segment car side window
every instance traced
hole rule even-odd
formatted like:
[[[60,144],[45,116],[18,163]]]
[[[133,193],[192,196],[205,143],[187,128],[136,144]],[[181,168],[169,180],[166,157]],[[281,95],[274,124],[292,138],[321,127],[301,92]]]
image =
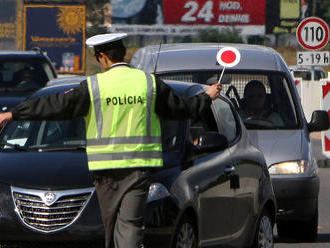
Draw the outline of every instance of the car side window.
[[[27,144],[31,138],[31,132],[33,128],[32,122],[30,121],[15,121],[16,125],[8,125],[10,126],[6,129],[9,129],[7,133],[6,131],[2,137],[1,136],[1,141],[4,141],[12,144],[16,144],[21,146],[25,146],[26,142]]]
[[[163,120],[162,118],[161,122],[162,134],[162,144],[163,152],[167,153],[174,152],[179,152],[181,149],[183,141],[183,122],[171,120]]]
[[[229,144],[233,142],[235,140],[239,133],[238,126],[238,124],[235,117],[231,107],[229,103],[220,98],[217,99],[212,102],[212,109],[217,121],[217,127],[220,134],[224,135],[227,139]]]
[[[190,121],[190,129],[189,127],[190,133],[190,137],[195,145],[199,136],[208,132],[218,132],[218,129],[217,124],[214,117],[213,112],[211,108],[207,108],[203,113],[203,115],[197,118]]]

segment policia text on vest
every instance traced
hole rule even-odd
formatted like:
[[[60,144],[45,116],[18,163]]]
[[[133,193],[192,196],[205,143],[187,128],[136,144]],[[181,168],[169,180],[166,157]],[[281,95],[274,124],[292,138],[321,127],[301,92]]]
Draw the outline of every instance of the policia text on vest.
[[[133,104],[143,104],[143,100],[141,96],[129,96],[123,95],[125,96],[121,96],[107,97],[106,100],[106,104],[109,105],[124,105],[128,104],[132,105]]]

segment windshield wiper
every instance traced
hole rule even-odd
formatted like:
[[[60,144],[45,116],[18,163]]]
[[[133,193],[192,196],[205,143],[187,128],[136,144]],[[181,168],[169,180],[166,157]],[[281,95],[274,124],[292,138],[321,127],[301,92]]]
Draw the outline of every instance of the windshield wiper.
[[[263,129],[267,130],[268,129],[277,129],[274,127],[268,126],[256,123],[246,122],[244,122],[244,124],[247,129],[251,129],[255,128],[259,129]]]
[[[8,93],[6,92],[11,92],[16,91],[12,88],[0,88],[0,92],[1,92],[4,93],[2,92]]]
[[[1,143],[0,141],[0,145],[2,148],[3,150],[5,146],[7,146],[17,151],[28,151],[28,149],[17,144],[7,143],[9,142],[2,141]]]
[[[86,147],[84,146],[71,146],[67,147],[38,147],[40,148],[36,147],[33,147],[33,149],[35,149],[39,151],[39,152],[48,151],[85,151],[86,149]]]

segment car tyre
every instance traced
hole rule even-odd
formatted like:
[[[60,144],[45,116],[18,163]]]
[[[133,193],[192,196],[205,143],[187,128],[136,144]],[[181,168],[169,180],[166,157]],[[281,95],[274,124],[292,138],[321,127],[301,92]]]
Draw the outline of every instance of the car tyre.
[[[274,246],[273,226],[273,224],[271,216],[267,210],[264,210],[261,215],[258,221],[258,223],[256,231],[255,240],[253,245],[252,248],[273,248]]]
[[[294,238],[298,241],[305,241],[312,242],[316,241],[317,237],[318,229],[318,210],[317,207],[313,216],[310,220],[305,221],[287,222],[278,222],[277,227],[278,235],[281,237]]]
[[[198,246],[198,239],[197,228],[195,223],[192,218],[187,215],[184,215],[180,221],[176,229],[175,235],[174,237],[173,248],[197,248]]]
[[[305,222],[300,223],[300,225],[298,229],[299,231],[297,238],[299,241],[303,241],[314,242],[317,240],[318,226],[318,209],[316,209],[314,216],[309,220]]]
[[[285,221],[277,223],[277,232],[280,237],[293,238],[294,238],[298,241],[303,241],[312,242],[316,241],[317,237],[317,233],[318,221],[319,217],[318,204],[317,204],[313,215],[309,220],[305,221],[298,221],[292,222],[294,221],[287,222]]]
[[[303,221],[295,222],[281,222],[277,223],[277,231],[279,236],[281,237],[290,238],[294,238],[298,241],[307,241],[312,242],[316,241],[317,237],[318,215],[318,210],[316,210],[314,215],[310,220],[302,222]]]

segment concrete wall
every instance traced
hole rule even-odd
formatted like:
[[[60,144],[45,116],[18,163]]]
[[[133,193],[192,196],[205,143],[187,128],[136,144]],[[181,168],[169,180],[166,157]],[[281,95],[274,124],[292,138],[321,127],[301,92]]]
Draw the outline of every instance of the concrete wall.
[[[322,109],[322,83],[319,81],[302,81],[301,84],[301,101],[307,121],[310,121],[311,117],[313,111]]]

